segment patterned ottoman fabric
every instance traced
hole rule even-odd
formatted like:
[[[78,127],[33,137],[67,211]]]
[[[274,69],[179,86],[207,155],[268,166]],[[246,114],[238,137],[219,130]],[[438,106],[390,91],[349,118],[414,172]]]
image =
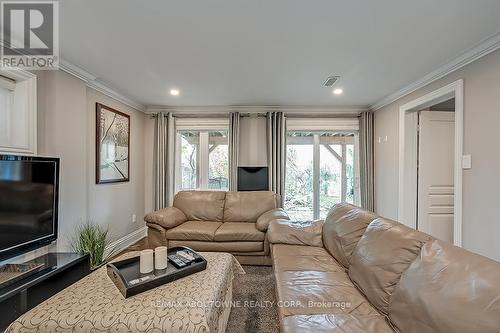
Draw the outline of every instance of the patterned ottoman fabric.
[[[243,269],[230,253],[200,253],[208,260],[207,269],[203,271],[125,299],[107,275],[105,266],[99,269],[40,304],[17,319],[7,328],[6,332],[102,332],[218,332],[221,316],[226,308],[230,306],[233,274],[244,274]],[[121,260],[139,255],[139,252],[130,252],[116,259]]]

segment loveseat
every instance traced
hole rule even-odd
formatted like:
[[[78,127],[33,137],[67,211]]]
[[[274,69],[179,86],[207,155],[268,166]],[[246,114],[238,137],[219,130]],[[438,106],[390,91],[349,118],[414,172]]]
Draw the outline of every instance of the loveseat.
[[[174,197],[173,206],[150,213],[145,216],[145,220],[148,227],[148,241],[150,247],[163,246],[173,247],[178,246],[187,246],[198,251],[230,252],[238,259],[241,264],[260,265],[271,265],[269,244],[266,233],[270,221],[277,219],[288,219],[288,215],[278,206],[279,199],[275,193],[268,191],[232,192],[216,191],[180,191]]]
[[[279,308],[278,309],[282,333],[386,332],[419,333],[435,332],[452,333],[480,332],[485,333],[500,332],[500,263],[435,239],[428,235],[391,220],[379,217],[372,213],[348,204],[338,204],[330,212],[322,228],[290,224],[288,232],[284,231],[288,221],[273,221],[269,227],[268,235],[271,242],[271,250]],[[317,232],[321,237],[318,244]]]

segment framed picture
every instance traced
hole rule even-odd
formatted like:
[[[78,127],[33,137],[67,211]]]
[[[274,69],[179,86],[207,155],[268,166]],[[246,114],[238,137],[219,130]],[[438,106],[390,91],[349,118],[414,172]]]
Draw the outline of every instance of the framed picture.
[[[123,182],[129,181],[129,177],[130,165],[129,161],[130,155],[130,116],[99,103],[96,103],[96,184]]]

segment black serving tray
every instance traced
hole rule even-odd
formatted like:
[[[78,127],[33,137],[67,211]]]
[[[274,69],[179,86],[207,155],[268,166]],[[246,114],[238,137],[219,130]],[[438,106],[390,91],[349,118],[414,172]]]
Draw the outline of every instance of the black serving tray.
[[[202,271],[206,269],[207,262],[203,257],[201,262],[193,262],[188,266],[178,269],[169,261],[167,268],[162,270],[155,270],[151,273],[143,274],[140,273],[140,256],[131,258],[120,261],[117,261],[107,264],[107,274],[125,298],[133,296],[137,294],[190,275]],[[168,250],[168,255],[174,254],[178,251],[185,250],[197,253],[188,247],[175,247]],[[150,275],[150,279],[131,285],[130,281],[140,278]]]

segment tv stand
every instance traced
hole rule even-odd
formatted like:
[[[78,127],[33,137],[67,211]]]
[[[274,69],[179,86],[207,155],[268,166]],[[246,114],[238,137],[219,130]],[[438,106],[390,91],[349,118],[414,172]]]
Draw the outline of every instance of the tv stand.
[[[88,256],[75,253],[49,253],[26,262],[30,264],[43,264],[44,267],[40,270],[0,288],[0,322],[0,331],[6,329],[8,325],[18,317],[58,292],[90,273]]]
[[[6,264],[0,265],[0,289],[6,286],[31,275],[46,268],[44,263],[22,263],[20,264]]]

